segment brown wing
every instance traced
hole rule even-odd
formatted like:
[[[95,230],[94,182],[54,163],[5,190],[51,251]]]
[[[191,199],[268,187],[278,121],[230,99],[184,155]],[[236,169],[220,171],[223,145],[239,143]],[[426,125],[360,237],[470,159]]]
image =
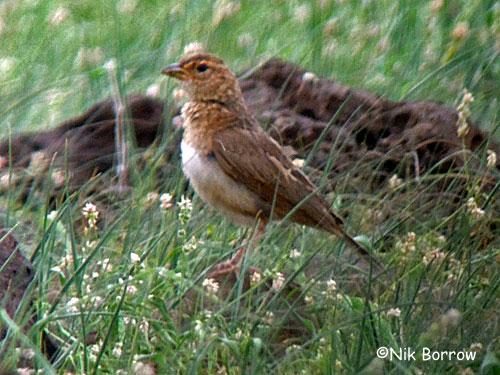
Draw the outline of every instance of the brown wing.
[[[226,128],[215,133],[213,140],[213,148],[214,156],[225,173],[245,186],[260,197],[263,211],[265,215],[280,219],[286,216],[290,211],[295,210],[290,218],[298,223],[319,228],[343,236],[342,225],[342,220],[332,213],[327,204],[316,191],[317,189],[304,174],[301,170],[297,168],[283,152],[280,146],[258,126],[249,126],[245,124]]]

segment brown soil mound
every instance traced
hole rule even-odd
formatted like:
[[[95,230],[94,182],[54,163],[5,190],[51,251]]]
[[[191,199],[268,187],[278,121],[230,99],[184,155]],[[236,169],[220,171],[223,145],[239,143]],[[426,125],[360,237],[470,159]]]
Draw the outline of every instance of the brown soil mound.
[[[303,80],[305,70],[281,60],[273,59],[239,80],[249,106],[273,137],[284,145],[292,146],[300,157],[307,158],[309,167],[326,172],[334,185],[336,177],[347,171],[353,176],[368,177],[364,186],[376,190],[386,178],[396,173],[401,177],[418,176],[426,172],[441,173],[463,165],[462,141],[456,135],[457,111],[433,102],[393,102],[367,92],[346,87],[326,79]],[[93,176],[110,170],[113,165],[115,148],[115,115],[112,101],[108,99],[96,104],[83,114],[64,122],[52,130],[18,135],[11,140],[0,143],[0,164],[6,172],[9,165],[9,146],[13,170],[25,169],[32,165],[36,175],[44,175],[48,167],[67,165],[72,188],[78,188]],[[156,141],[164,128],[164,107],[161,101],[148,97],[137,95],[128,99],[128,120],[139,148],[145,148]],[[471,123],[470,130],[465,140],[465,146],[474,152],[488,142],[488,136]],[[177,150],[175,143],[168,151],[169,156]],[[488,147],[499,151],[499,147],[490,143]],[[7,179],[4,174],[3,185]],[[176,143],[180,137],[174,137]],[[496,168],[500,168],[500,159]]]
[[[333,180],[339,173],[354,169],[364,162],[375,161],[376,169],[370,168],[372,175],[375,171],[381,178],[376,183],[397,172],[402,177],[417,176],[432,169],[433,173],[448,172],[450,168],[463,166],[462,141],[457,135],[458,111],[434,102],[393,102],[365,91],[357,90],[326,79],[303,80],[305,70],[279,59],[272,59],[249,76],[241,80],[242,89],[253,112],[259,115],[262,124],[269,124],[269,132],[283,144],[292,146],[309,159],[309,165],[322,170],[327,168],[330,158],[332,162],[329,173]],[[464,145],[473,152],[488,143],[488,136],[472,123]],[[489,148],[499,149],[498,145],[489,144]]]

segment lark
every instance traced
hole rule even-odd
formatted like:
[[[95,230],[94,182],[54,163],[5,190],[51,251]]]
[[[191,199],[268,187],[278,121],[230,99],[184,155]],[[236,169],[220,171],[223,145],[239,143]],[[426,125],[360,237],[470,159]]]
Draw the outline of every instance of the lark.
[[[338,236],[372,264],[379,264],[375,258],[346,232],[343,220],[332,211],[329,204],[310,180],[289,158],[278,143],[263,130],[246,106],[237,78],[221,59],[209,53],[197,52],[184,55],[179,62],[166,67],[161,73],[181,81],[188,98],[181,112],[184,131],[181,146],[183,171],[197,194],[208,204],[237,224],[244,226],[256,226],[258,239],[264,232],[267,224],[272,220],[288,219],[296,223],[319,229]],[[216,266],[208,276],[212,277],[239,270],[245,249],[241,248],[232,259]]]

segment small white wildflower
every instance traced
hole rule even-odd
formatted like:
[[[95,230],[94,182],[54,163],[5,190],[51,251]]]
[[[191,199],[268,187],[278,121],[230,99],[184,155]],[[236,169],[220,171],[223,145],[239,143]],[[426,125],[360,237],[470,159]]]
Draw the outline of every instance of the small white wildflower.
[[[172,97],[175,104],[179,106],[183,104],[187,99],[187,95],[186,91],[181,88],[175,88],[172,92]]]
[[[116,7],[118,12],[124,14],[132,14],[135,10],[137,6],[138,2],[137,0],[121,0],[117,3]]]
[[[146,95],[150,97],[158,97],[160,96],[161,86],[159,83],[154,83],[150,85],[149,85],[146,90]]]
[[[243,33],[238,36],[237,43],[239,47],[244,48],[248,48],[255,44],[255,40],[254,39],[250,33]]]
[[[126,316],[122,318],[124,319],[123,320],[126,325],[130,325],[135,326],[137,322],[135,318],[131,318],[131,317]]]
[[[206,278],[202,283],[202,285],[207,293],[211,295],[216,295],[219,289],[219,284],[218,282],[211,278]]]
[[[298,158],[294,158],[296,159],[292,159],[294,160],[292,161],[295,166],[299,168],[303,168],[305,162],[304,159]]]
[[[157,372],[153,364],[148,362],[134,362],[133,367],[134,375],[155,375],[158,373]]]
[[[469,213],[474,219],[478,220],[482,218],[485,214],[485,211],[480,208],[479,207],[473,197],[472,197],[468,199],[466,206]]]
[[[311,305],[314,304],[314,298],[313,296],[308,294],[304,298],[304,300],[307,305]]]
[[[274,321],[274,313],[271,311],[266,311],[266,312],[263,319],[264,323],[269,324],[267,325],[272,325]]]
[[[305,3],[301,4],[294,8],[293,15],[294,20],[299,23],[302,24],[308,21],[311,15],[311,7],[309,4]]]
[[[296,344],[292,344],[286,348],[286,354],[289,355],[300,350],[300,346]]]
[[[204,330],[203,323],[199,320],[195,320],[194,325],[194,331],[197,335],[198,336],[203,336],[204,334]]]
[[[413,232],[408,232],[405,240],[402,244],[402,252],[405,254],[413,252],[416,250],[416,234]]]
[[[159,199],[160,203],[160,207],[162,210],[166,210],[172,207],[173,205],[173,196],[169,193],[164,193],[160,195]]]
[[[83,47],[79,49],[79,50],[75,59],[75,64],[80,67],[94,66],[101,64],[104,59],[104,54],[101,48],[98,47],[94,48],[87,48]]]
[[[54,11],[49,14],[48,20],[51,25],[56,26],[60,25],[61,24],[68,19],[70,15],[70,11],[65,7],[61,6],[58,6]]]
[[[183,195],[182,194],[180,202],[178,204],[180,209],[182,210],[191,211],[193,207],[192,205],[192,201],[188,198]]]
[[[456,327],[459,323],[461,319],[461,315],[460,311],[454,308],[450,308],[445,314],[441,316],[441,323],[445,328],[452,327]]]
[[[99,215],[99,212],[95,204],[89,202],[88,201],[82,209],[82,214],[87,221],[87,224],[88,228],[95,228],[96,226]]]
[[[397,318],[400,317],[401,313],[401,310],[398,308],[391,308],[387,311],[386,315],[389,317],[393,317]]]
[[[148,192],[146,196],[146,204],[149,205],[156,203],[159,199],[160,195],[156,192],[152,191],[154,192]]]
[[[491,150],[487,150],[487,168],[492,169],[493,169],[496,167],[497,159],[497,155],[495,151]]]
[[[104,65],[104,69],[109,73],[113,73],[116,72],[117,68],[117,62],[115,58],[112,58],[107,61],[106,61]]]
[[[250,278],[250,284],[252,287],[260,283],[262,279],[262,276],[260,272],[256,271],[255,271],[251,273]]]
[[[41,151],[36,151],[31,154],[29,167],[31,170],[40,172],[45,170],[48,166],[50,162],[50,160],[47,156],[45,152]]]
[[[428,265],[432,263],[440,262],[446,258],[446,254],[438,249],[434,249],[423,255],[422,261],[424,265]]]
[[[78,306],[80,303],[80,299],[76,297],[72,297],[66,304],[66,308],[69,313],[77,313],[79,310]]]
[[[30,368],[26,367],[24,368],[17,368],[16,373],[18,375],[34,375],[36,371]]]
[[[63,186],[66,180],[66,176],[64,170],[60,169],[61,168],[57,168],[53,170],[51,174],[51,178],[53,182],[55,187],[59,187]]]
[[[212,24],[214,26],[218,26],[222,21],[231,17],[235,14],[238,13],[241,7],[240,3],[238,1],[224,0],[216,0],[213,7]]]
[[[113,356],[118,357],[120,357],[122,354],[123,343],[121,342],[117,342],[114,347],[112,351]]]
[[[26,348],[21,351],[21,357],[26,360],[31,360],[35,357],[35,353],[33,349],[29,348]]]
[[[395,190],[401,186],[403,182],[404,181],[400,178],[399,178],[397,174],[395,174],[389,179],[388,183],[391,190]]]
[[[2,57],[4,58],[0,58],[0,77],[11,73],[14,68],[16,64],[16,59],[12,57]]]
[[[141,261],[141,257],[136,253],[132,252],[130,254],[130,260],[132,264],[136,264],[140,262]]]
[[[293,259],[300,258],[301,256],[301,252],[297,249],[292,249],[289,255],[290,258]]]
[[[279,273],[276,273],[275,277],[272,282],[272,289],[276,290],[274,291],[279,291],[283,286],[285,280],[284,276],[281,272],[277,272]]]
[[[466,22],[459,22],[455,27],[452,32],[452,37],[457,40],[462,40],[466,38],[469,34],[470,28],[469,29],[469,24]]]
[[[50,211],[47,215],[47,220],[53,221],[57,218],[58,212],[57,210],[54,210]]]
[[[471,114],[470,106],[474,99],[471,93],[466,89],[464,89],[462,99],[460,103],[457,108],[458,115],[457,126],[457,134],[459,138],[464,138],[468,134],[469,130],[469,125],[467,121]]]
[[[98,296],[92,296],[90,300],[90,301],[94,306],[95,307],[100,307],[102,304],[104,302],[102,297]]]
[[[471,351],[479,352],[480,351],[484,348],[483,347],[482,343],[478,342],[474,342],[476,343],[472,343],[469,348],[470,348]]]
[[[157,270],[158,275],[161,277],[167,277],[168,273],[168,269],[165,267],[158,267]]]
[[[433,0],[430,5],[430,8],[433,13],[438,13],[442,8],[444,4],[444,0]]]
[[[326,286],[328,291],[333,293],[334,292],[337,290],[337,284],[335,280],[331,279],[326,282]]]
[[[142,319],[139,325],[139,329],[144,333],[147,333],[149,330],[149,322],[147,320],[143,319],[143,321]]]
[[[337,31],[338,30],[339,20],[336,18],[332,18],[327,21],[326,22],[323,29],[323,32],[325,36],[330,37],[334,35]]]
[[[183,54],[200,53],[205,51],[205,48],[203,44],[199,42],[195,41],[196,42],[192,42],[186,45],[183,50]]]
[[[315,82],[319,80],[315,73],[309,72],[305,72],[302,76],[302,81],[305,82]]]

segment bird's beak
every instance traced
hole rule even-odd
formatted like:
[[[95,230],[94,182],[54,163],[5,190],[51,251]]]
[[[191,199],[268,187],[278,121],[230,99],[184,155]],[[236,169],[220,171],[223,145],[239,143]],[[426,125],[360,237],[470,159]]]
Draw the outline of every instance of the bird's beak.
[[[185,80],[186,76],[185,72],[182,68],[178,63],[175,63],[168,66],[162,70],[162,74],[181,80]]]

